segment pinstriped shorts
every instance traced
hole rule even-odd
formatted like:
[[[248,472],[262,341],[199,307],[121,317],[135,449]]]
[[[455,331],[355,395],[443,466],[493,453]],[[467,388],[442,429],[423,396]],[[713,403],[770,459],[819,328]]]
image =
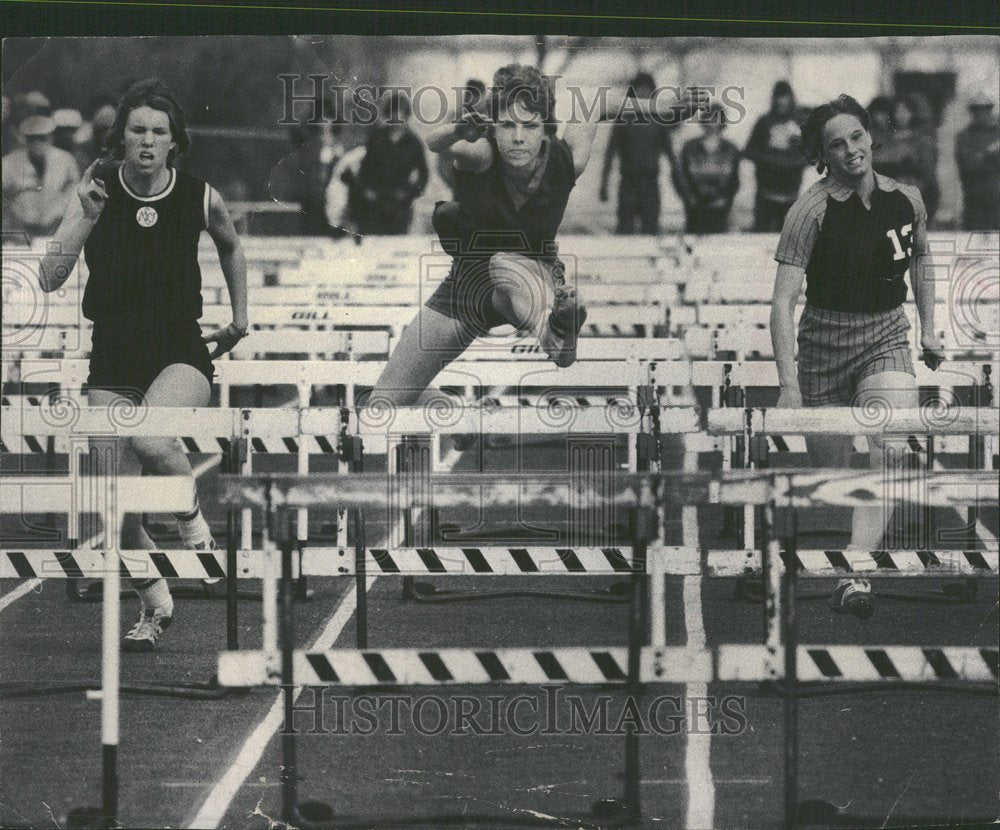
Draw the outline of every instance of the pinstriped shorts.
[[[915,375],[909,339],[910,325],[902,306],[883,312],[869,313],[837,312],[806,305],[799,323],[797,372],[804,406],[849,406],[853,404],[859,381],[866,376],[891,371]]]

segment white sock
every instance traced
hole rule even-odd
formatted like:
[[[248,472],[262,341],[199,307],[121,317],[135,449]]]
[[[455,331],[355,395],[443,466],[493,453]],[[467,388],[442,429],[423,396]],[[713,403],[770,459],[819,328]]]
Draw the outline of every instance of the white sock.
[[[153,610],[167,606],[172,608],[172,599],[167,581],[163,578],[159,578],[150,585],[143,588],[135,588],[145,611]]]
[[[182,519],[178,518],[178,529],[184,548],[188,549],[192,548],[196,545],[209,542],[212,538],[209,526],[200,510],[199,509],[194,518],[190,519]]]

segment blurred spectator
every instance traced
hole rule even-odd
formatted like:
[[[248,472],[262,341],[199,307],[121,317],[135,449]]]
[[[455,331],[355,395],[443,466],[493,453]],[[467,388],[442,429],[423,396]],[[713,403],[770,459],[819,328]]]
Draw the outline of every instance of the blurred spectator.
[[[735,194],[739,187],[739,150],[721,135],[726,123],[725,109],[716,103],[702,117],[703,136],[687,141],[682,150],[679,162],[678,181],[687,216],[686,231],[690,233],[725,233],[728,229],[729,215]]]
[[[608,199],[608,183],[614,157],[619,157],[619,182],[616,232],[620,234],[636,233],[635,221],[639,221],[639,233],[654,234],[658,232],[661,201],[659,185],[659,159],[661,152],[671,156],[669,128],[645,120],[640,122],[633,111],[626,109],[624,116],[625,123],[614,123],[605,155],[600,188],[600,200],[605,203]],[[634,99],[650,99],[655,87],[653,76],[641,71],[631,81],[628,94]]]
[[[395,93],[385,97],[381,103],[381,123],[373,128],[366,143],[365,155],[355,179],[350,182],[352,210],[360,234],[404,234],[408,232],[412,218],[412,203],[424,190],[429,175],[423,144],[407,125],[410,114],[409,100],[403,94]]]
[[[5,230],[24,230],[33,237],[50,235],[57,229],[69,200],[69,196],[79,180],[79,171],[72,155],[53,146],[54,123],[51,117],[44,115],[30,115],[21,122],[18,129],[24,146],[16,148],[2,159],[3,222]]]
[[[12,109],[14,117],[20,121],[32,115],[51,115],[52,108],[49,98],[42,92],[35,90],[15,96]]]
[[[462,112],[475,110],[487,117],[488,111],[488,103],[486,97],[486,84],[478,79],[469,79],[464,87]],[[437,154],[437,167],[438,173],[450,190],[454,190],[455,179],[453,161],[446,153]],[[462,113],[456,113],[455,118],[459,117]]]
[[[956,144],[956,156],[963,189],[963,228],[967,230],[1000,230],[1000,124],[993,112],[994,102],[983,94],[972,99],[969,104],[970,123],[958,133]]]
[[[303,210],[297,231],[309,235],[337,235],[327,221],[326,195],[332,172],[345,151],[341,139],[342,125],[326,122],[313,125],[296,126],[291,129],[292,141],[296,148],[278,164],[272,173],[268,188],[271,196],[280,202],[298,203]]]
[[[932,125],[917,119],[917,113],[921,108],[912,96],[904,96],[893,101],[892,128],[883,140],[882,145],[874,159],[875,170],[900,182],[917,187],[921,193],[928,213],[928,224],[932,220],[939,202],[940,194],[936,173],[937,152]]]
[[[91,161],[79,153],[79,146],[76,139],[78,133],[83,124],[83,120],[79,110],[64,108],[55,110],[51,115],[55,126],[53,141],[54,146],[73,155],[80,170],[85,170]]]
[[[14,128],[12,116],[12,102],[5,94],[2,98],[2,116],[0,116],[0,131],[2,131],[2,149],[0,149],[0,155],[6,155],[15,148],[17,140]]]
[[[873,141],[873,145],[881,145],[885,140],[892,130],[892,121],[893,103],[891,99],[885,96],[878,96],[871,101],[867,108],[870,119],[870,131]],[[873,155],[875,163],[880,159],[879,148],[873,146]]]
[[[794,95],[789,82],[782,80],[773,85],[771,109],[756,122],[744,151],[744,156],[755,163],[756,186],[754,232],[781,232],[787,211],[798,196],[806,161],[798,146],[800,135]]]

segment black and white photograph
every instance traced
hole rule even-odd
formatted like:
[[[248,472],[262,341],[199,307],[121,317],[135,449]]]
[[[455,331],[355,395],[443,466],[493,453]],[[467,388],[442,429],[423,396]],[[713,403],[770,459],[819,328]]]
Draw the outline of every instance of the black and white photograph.
[[[160,31],[17,35],[3,37],[0,537],[0,827],[227,830],[872,828],[985,826],[1000,821],[1000,551],[1000,25],[995,14],[960,26],[784,25],[762,11],[718,29],[692,12],[668,35],[666,14],[530,15],[477,17],[447,8],[375,16],[364,34],[357,15],[302,17],[251,33],[173,31],[166,7]]]

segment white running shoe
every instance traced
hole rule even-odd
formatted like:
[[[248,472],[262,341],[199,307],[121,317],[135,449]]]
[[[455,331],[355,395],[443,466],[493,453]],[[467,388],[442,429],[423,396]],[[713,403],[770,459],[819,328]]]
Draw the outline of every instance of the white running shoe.
[[[124,636],[122,642],[122,650],[128,652],[150,652],[155,649],[162,631],[170,625],[172,621],[173,601],[171,600],[166,604],[150,610],[143,609],[140,614],[139,620]]]
[[[540,338],[540,346],[559,368],[570,367],[576,360],[577,338],[587,318],[587,311],[585,307],[578,305],[575,287],[557,286],[552,310],[543,328]]]

